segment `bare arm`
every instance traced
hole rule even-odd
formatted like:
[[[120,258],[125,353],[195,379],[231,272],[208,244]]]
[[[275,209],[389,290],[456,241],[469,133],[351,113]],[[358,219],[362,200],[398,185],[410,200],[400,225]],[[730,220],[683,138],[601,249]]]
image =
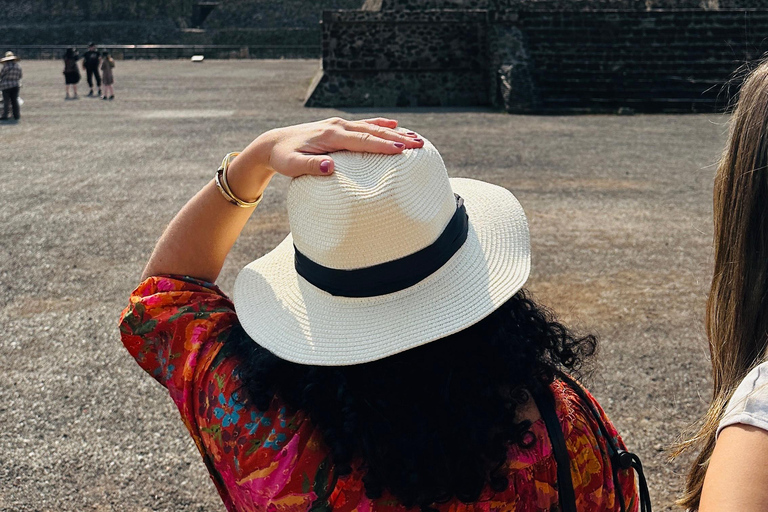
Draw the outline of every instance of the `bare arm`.
[[[333,162],[328,153],[341,150],[390,154],[400,153],[403,149],[421,147],[424,143],[419,139],[396,131],[397,121],[382,118],[353,122],[336,118],[327,120],[272,130],[258,137],[230,164],[227,177],[234,194],[245,201],[253,201],[262,194],[276,172],[293,178],[305,174],[326,175],[333,172]],[[143,272],[142,280],[152,275],[167,274],[187,275],[211,282],[218,277],[225,259],[253,211],[253,208],[241,208],[231,204],[223,198],[212,180],[185,205],[168,226],[158,242]]]
[[[742,424],[736,424],[723,429],[718,438],[706,474],[700,503],[699,512],[752,512],[765,511],[768,503],[768,432],[762,429]]]

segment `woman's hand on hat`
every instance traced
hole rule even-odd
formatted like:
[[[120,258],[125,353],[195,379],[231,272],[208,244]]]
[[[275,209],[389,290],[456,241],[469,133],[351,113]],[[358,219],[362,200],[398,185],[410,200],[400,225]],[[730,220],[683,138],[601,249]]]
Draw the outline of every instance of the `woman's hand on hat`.
[[[255,139],[246,149],[233,159],[226,171],[229,188],[235,196],[246,202],[252,202],[261,196],[273,175],[277,173],[292,177],[304,175],[330,175],[334,170],[331,153],[343,150],[384,154],[398,154],[407,149],[421,148],[425,144],[416,133],[397,130],[397,121],[385,118],[376,118],[359,121],[349,121],[339,118],[271,130]],[[159,241],[144,271],[144,278],[151,275],[170,274],[188,275],[212,282],[217,278],[226,257],[252,212],[253,208],[235,208],[223,199],[212,179],[176,216]]]
[[[321,121],[297,125],[271,130],[255,140],[246,152],[252,148],[259,151],[264,166],[273,172],[292,177],[308,174],[319,175],[331,174],[334,169],[333,160],[329,153],[345,150],[357,152],[388,154],[397,154],[406,149],[421,148],[424,142],[416,133],[397,131],[397,120],[377,118],[356,121],[349,121],[339,118],[332,118]]]

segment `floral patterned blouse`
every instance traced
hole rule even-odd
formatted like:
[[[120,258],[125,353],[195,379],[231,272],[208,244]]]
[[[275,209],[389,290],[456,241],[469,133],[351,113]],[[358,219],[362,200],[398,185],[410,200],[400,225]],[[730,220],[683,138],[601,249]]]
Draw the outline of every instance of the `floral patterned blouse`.
[[[291,415],[276,397],[268,411],[261,412],[237,391],[241,385],[235,370],[238,362],[222,350],[232,329],[238,322],[232,303],[215,285],[186,277],[159,276],[147,278],[133,293],[120,321],[122,342],[141,367],[167,389],[200,452],[227,510],[242,512],[260,511],[279,512],[335,511],[344,512],[406,512],[388,493],[376,500],[366,498],[360,472],[338,478],[319,432],[301,412]],[[600,434],[594,418],[570,388],[557,381],[551,385],[571,462],[571,470],[578,509],[588,511],[619,511],[605,440]],[[531,447],[509,446],[506,468],[509,485],[505,492],[495,493],[488,489],[477,503],[465,504],[457,500],[435,506],[442,512],[496,511],[513,512],[553,511],[559,510],[555,463],[544,422],[538,419],[530,428],[536,440]],[[637,511],[638,501],[633,474],[620,470],[620,481],[628,512]],[[623,444],[611,423],[604,417],[608,430],[622,448]]]

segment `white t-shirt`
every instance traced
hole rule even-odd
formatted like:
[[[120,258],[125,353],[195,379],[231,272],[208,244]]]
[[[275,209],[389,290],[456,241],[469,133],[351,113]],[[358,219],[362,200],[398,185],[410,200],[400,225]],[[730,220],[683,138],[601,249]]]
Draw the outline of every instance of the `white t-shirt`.
[[[764,362],[749,372],[737,388],[727,406],[724,416],[719,425],[717,435],[727,426],[739,423],[756,427],[768,431],[768,362]]]

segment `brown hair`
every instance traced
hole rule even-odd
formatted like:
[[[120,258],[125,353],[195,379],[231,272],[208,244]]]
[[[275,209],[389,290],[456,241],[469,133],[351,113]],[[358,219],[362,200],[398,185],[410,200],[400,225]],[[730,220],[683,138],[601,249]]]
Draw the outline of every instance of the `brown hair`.
[[[715,445],[717,428],[728,402],[737,386],[752,368],[766,359],[766,348],[768,344],[768,316],[766,307],[768,289],[768,60],[752,71],[742,86],[736,108],[732,116],[729,141],[720,161],[714,185],[714,272],[706,310],[706,327],[712,364],[713,396],[698,432],[679,446],[677,454],[694,446],[701,450],[689,471],[684,493],[677,503],[688,509],[698,509],[705,474]]]

